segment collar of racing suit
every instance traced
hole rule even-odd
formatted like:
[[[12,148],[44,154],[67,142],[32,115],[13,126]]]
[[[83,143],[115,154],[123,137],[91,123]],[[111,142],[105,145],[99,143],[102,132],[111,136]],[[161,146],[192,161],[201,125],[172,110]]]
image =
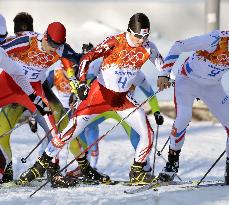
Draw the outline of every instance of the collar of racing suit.
[[[133,42],[132,42],[130,38],[130,35],[127,31],[126,33],[126,39],[128,44],[132,47],[136,47]]]

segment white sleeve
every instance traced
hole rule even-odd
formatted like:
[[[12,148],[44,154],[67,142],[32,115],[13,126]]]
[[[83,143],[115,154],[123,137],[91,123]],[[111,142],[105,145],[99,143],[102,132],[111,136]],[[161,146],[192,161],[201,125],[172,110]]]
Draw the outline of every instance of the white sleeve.
[[[210,50],[214,47],[216,42],[219,40],[220,36],[220,31],[217,30],[210,33],[203,35],[192,37],[184,40],[176,41],[171,48],[166,58],[160,74],[160,76],[165,76],[171,73],[172,68],[176,61],[179,57],[181,53],[186,52],[196,51],[201,50]]]
[[[9,57],[4,50],[5,49],[0,48],[0,67],[13,78],[16,83],[21,87],[24,92],[28,95],[32,94],[34,91],[27,78],[24,74],[21,68],[19,67],[20,65],[15,62],[10,58]]]
[[[163,67],[164,62],[163,58],[155,44],[149,41],[148,43],[150,48],[150,61],[154,64],[156,68],[160,71],[162,70],[162,65]]]
[[[141,88],[142,89],[143,89],[148,93],[152,92],[152,88],[148,81],[147,81],[145,76],[143,72],[141,71],[139,71],[137,75],[133,84],[136,86],[140,86]]]

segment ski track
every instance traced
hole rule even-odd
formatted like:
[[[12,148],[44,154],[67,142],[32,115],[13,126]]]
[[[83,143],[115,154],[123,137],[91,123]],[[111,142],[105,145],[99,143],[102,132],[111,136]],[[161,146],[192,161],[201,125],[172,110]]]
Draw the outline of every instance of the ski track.
[[[178,186],[159,187],[157,192],[151,190],[133,195],[124,194],[123,190],[135,188],[119,185],[109,186],[105,185],[95,186],[84,186],[68,189],[52,189],[49,184],[37,193],[31,199],[29,196],[38,186],[42,184],[37,182],[36,186],[12,188],[0,188],[0,205],[11,204],[23,205],[28,204],[50,205],[55,204],[59,205],[66,204],[96,204],[103,205],[107,204],[111,205],[120,204],[150,204],[165,205],[169,204],[184,205],[191,205],[195,204],[208,205],[210,204],[219,205],[229,204],[229,194],[228,196],[229,187],[208,187],[192,190],[190,189],[186,190]],[[195,123],[190,124],[188,129],[185,143],[181,155],[179,175],[183,180],[199,180],[223,151],[225,147],[226,135],[223,128],[217,124],[214,125],[208,122]],[[127,180],[130,167],[133,161],[134,152],[129,140],[120,126],[100,143],[100,157],[98,163],[98,170],[109,175],[112,179]],[[35,159],[38,154],[38,150],[29,158],[26,164],[22,164],[20,159],[28,153],[38,141],[36,135],[30,132],[28,126],[24,125],[13,132],[11,140],[12,141],[13,157],[14,178],[17,179],[21,173],[34,163]],[[160,150],[166,141],[172,125],[173,120],[166,118],[164,125],[160,127],[158,145],[158,150]],[[222,180],[224,172],[225,156],[223,158],[209,174],[205,180]],[[113,126],[116,122],[112,120],[108,120],[99,127],[101,135]],[[164,161],[159,157],[156,161],[156,175],[164,167]],[[66,148],[61,153],[61,166],[65,166],[66,161],[67,152]],[[167,159],[168,145],[162,154]],[[153,117],[149,116],[153,127],[155,127]],[[43,133],[39,127],[39,134],[43,137]],[[68,162],[73,158],[69,153]],[[69,166],[69,169],[74,168],[76,164]],[[153,159],[152,152],[151,159]]]

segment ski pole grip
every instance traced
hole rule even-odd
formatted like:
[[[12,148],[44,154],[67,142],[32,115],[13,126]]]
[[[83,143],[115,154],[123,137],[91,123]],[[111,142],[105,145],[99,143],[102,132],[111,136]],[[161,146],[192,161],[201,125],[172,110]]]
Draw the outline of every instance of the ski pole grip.
[[[21,158],[21,161],[22,163],[26,163],[26,159],[25,158]]]

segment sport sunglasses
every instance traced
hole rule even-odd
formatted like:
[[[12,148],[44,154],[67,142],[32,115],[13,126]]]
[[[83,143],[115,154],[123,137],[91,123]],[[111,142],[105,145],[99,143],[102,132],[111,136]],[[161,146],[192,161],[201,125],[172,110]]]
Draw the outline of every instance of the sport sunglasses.
[[[132,35],[133,34],[136,38],[143,39],[147,39],[149,36],[150,33],[151,32],[142,34],[136,33],[129,28],[129,29]]]

